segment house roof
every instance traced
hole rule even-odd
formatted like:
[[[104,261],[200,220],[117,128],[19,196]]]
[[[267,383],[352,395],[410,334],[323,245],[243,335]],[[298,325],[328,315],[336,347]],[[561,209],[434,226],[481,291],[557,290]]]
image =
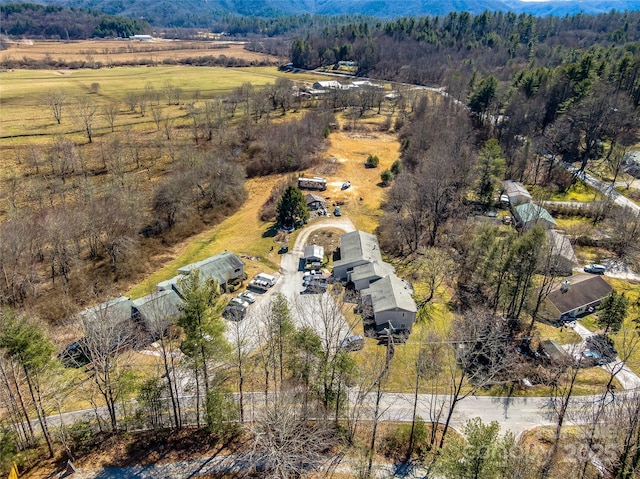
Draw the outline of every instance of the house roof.
[[[367,263],[358,266],[354,268],[350,275],[351,281],[355,282],[364,279],[373,278],[375,277],[382,278],[390,274],[395,272],[395,268],[391,265],[383,261],[381,262]]]
[[[527,224],[525,223],[535,222],[539,220],[543,220],[548,222],[554,225],[556,225],[555,221],[548,211],[544,208],[538,205],[531,203],[525,203],[516,206],[515,209],[517,215],[521,222]]]
[[[244,267],[244,263],[234,254],[229,252],[224,252],[201,261],[187,265],[178,269],[178,273],[186,274],[195,269],[199,269],[203,278],[216,280],[220,284],[226,283],[230,279],[235,276],[233,271]]]
[[[177,287],[179,280],[183,279],[185,275],[181,274],[178,274],[172,278],[162,281],[157,284],[157,290],[160,291],[174,289]]]
[[[599,275],[583,274],[578,274],[568,278],[564,281],[569,281],[569,287],[566,292],[562,292],[562,282],[558,283],[547,297],[547,300],[563,315],[581,307],[585,306],[600,300],[606,296],[612,291],[612,287]]]
[[[340,236],[340,250],[341,260],[334,262],[334,267],[361,261],[382,263],[382,259],[377,237],[368,233],[357,230]]]
[[[573,263],[577,263],[578,261],[572,246],[568,238],[562,234],[554,230],[547,230],[547,235],[551,249],[554,254],[562,257]]]
[[[322,246],[314,245],[310,245],[305,247],[304,254],[304,259],[318,259],[320,262],[324,257],[324,249]]]
[[[305,197],[307,205],[316,202],[324,203],[324,198],[321,197],[312,193],[309,193],[305,195]]]
[[[362,291],[362,296],[370,296],[374,313],[398,309],[413,312],[417,312],[417,307],[405,282],[404,282],[394,274],[392,273],[387,276],[375,282],[368,288]]]
[[[133,301],[133,305],[143,319],[149,321],[154,321],[167,320],[180,314],[179,306],[183,301],[173,289],[163,291],[157,291],[149,295],[140,298]]]
[[[527,189],[526,189],[522,183],[509,180],[505,180],[507,181],[503,181],[502,186],[504,190],[504,193],[508,195],[510,199],[516,197],[523,197],[527,198],[531,201],[531,196]]]
[[[116,298],[87,309],[81,312],[80,315],[91,320],[106,319],[110,318],[120,320],[130,319],[132,314],[132,303],[129,297],[119,296],[121,297]]]
[[[330,80],[326,81],[319,81],[314,83],[314,88],[319,88],[317,87],[324,88],[335,89],[339,89],[343,86],[342,85],[341,83],[335,80]]]

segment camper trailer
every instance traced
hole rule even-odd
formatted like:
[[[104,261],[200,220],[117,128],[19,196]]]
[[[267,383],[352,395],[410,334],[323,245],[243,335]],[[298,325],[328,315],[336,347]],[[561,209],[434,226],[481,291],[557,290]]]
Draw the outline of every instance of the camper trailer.
[[[314,177],[308,178],[304,177],[300,177],[298,180],[298,187],[301,189],[311,189],[323,191],[327,189],[327,179],[320,177]]]

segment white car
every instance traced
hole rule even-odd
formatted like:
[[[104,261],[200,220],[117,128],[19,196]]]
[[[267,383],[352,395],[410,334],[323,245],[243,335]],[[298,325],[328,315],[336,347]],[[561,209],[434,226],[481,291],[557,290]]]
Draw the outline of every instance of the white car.
[[[255,302],[256,300],[256,296],[251,293],[247,291],[243,292],[238,295],[238,298],[251,304]]]

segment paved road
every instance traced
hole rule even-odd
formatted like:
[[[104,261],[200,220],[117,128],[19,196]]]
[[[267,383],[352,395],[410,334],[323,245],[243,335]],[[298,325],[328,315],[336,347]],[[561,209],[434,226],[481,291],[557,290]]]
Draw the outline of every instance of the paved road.
[[[611,199],[617,204],[622,207],[629,208],[635,212],[640,214],[640,206],[615,190],[610,183],[601,181],[586,172],[579,173],[579,168],[570,165],[566,165],[567,170],[577,176],[589,185],[593,187]]]

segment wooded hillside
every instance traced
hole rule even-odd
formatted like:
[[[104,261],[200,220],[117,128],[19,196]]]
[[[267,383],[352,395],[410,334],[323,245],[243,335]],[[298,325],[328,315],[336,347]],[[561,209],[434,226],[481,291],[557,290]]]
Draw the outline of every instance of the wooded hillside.
[[[94,37],[127,37],[132,35],[145,33],[149,28],[149,24],[145,21],[104,14],[100,12],[80,9],[71,9],[55,6],[45,6],[34,4],[16,3],[12,4],[0,5],[0,33],[12,36],[23,36],[33,38],[49,38],[71,40],[86,39]]]

